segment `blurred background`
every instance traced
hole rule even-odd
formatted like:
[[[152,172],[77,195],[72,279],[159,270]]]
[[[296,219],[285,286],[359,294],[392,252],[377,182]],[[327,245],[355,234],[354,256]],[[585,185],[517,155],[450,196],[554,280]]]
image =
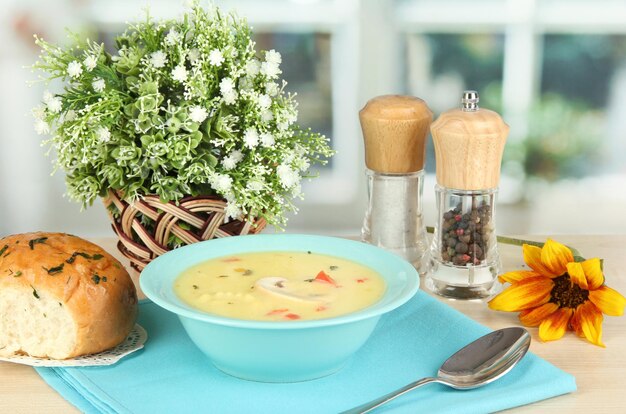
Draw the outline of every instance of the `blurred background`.
[[[288,90],[299,93],[300,123],[328,135],[338,153],[329,165],[319,170],[320,178],[305,185],[299,214],[291,216],[287,231],[356,236],[360,229],[366,202],[363,147],[357,112],[370,98],[380,94],[398,93],[418,96],[426,101],[436,115],[458,105],[463,89],[476,89],[481,95],[481,106],[500,112],[512,130],[505,150],[498,205],[497,227],[500,234],[626,234],[626,2],[617,0],[334,0],[252,0],[214,2],[245,17],[254,28],[258,49],[275,49],[283,54],[282,75],[289,83]],[[87,0],[0,0],[0,227],[0,235],[35,230],[60,231],[86,236],[113,236],[101,203],[81,212],[80,205],[66,199],[63,172],[52,174],[52,161],[34,130],[30,110],[40,101],[45,85],[26,85],[37,76],[25,68],[37,59],[38,51],[33,42],[33,32],[60,44],[68,42],[64,29],[82,30],[107,43],[130,21],[140,18],[147,4],[155,17],[175,17],[184,9],[181,1]],[[434,157],[430,140],[423,201],[427,223],[435,223]]]

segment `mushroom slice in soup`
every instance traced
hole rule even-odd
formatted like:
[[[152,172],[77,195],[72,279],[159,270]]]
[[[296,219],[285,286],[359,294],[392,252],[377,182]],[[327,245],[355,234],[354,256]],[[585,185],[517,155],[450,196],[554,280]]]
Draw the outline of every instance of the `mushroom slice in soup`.
[[[301,285],[296,281],[291,281],[285,278],[272,276],[258,279],[255,283],[255,288],[259,291],[278,296],[285,299],[308,303],[324,303],[328,301],[330,295],[318,294],[320,293],[312,294],[304,292]],[[305,284],[309,282],[301,282]]]

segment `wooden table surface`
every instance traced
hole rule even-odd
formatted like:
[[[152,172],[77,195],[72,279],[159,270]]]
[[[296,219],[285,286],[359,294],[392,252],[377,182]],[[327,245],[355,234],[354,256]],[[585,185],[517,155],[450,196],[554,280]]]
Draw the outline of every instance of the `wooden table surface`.
[[[543,343],[539,340],[536,328],[530,328],[533,337],[532,352],[575,376],[578,387],[576,392],[507,411],[513,413],[563,412],[568,413],[611,413],[626,412],[626,378],[626,317],[605,317],[603,328],[603,338],[606,348],[597,347],[579,338],[571,332],[566,333],[565,337],[555,342]],[[0,362],[0,413],[22,414],[44,412],[48,414],[78,412],[73,407],[43,381],[33,368],[16,364]],[[556,240],[575,247],[587,258],[597,257],[604,258],[604,268],[607,284],[626,295],[626,236],[558,236]],[[494,329],[519,325],[516,314],[490,311],[483,302],[473,302],[453,301],[439,298],[482,324]],[[521,268],[522,262],[521,248],[502,244],[499,251],[505,271]],[[92,240],[120,259],[121,255],[116,251],[114,238]],[[527,237],[532,240],[545,241],[543,237]],[[121,260],[127,265],[128,260]]]

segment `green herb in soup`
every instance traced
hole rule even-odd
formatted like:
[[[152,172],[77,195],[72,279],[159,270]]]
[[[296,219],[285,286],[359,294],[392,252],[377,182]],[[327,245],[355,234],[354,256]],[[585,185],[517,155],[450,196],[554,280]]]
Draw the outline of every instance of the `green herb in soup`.
[[[181,273],[174,283],[174,291],[185,303],[205,312],[228,317],[250,320],[283,321],[322,319],[350,313],[364,308],[378,301],[382,296],[386,288],[383,278],[373,269],[345,259],[308,252],[272,252],[250,253],[213,259],[194,266]]]

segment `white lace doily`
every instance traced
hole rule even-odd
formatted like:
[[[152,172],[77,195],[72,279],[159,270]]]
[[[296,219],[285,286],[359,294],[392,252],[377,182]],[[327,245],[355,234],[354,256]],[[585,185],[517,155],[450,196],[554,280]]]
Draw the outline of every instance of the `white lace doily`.
[[[136,324],[125,340],[114,348],[95,354],[87,355],[69,359],[59,360],[26,356],[0,357],[0,361],[5,361],[27,365],[35,367],[75,367],[98,366],[110,365],[114,364],[124,357],[142,348],[147,339],[148,335],[144,328]]]

